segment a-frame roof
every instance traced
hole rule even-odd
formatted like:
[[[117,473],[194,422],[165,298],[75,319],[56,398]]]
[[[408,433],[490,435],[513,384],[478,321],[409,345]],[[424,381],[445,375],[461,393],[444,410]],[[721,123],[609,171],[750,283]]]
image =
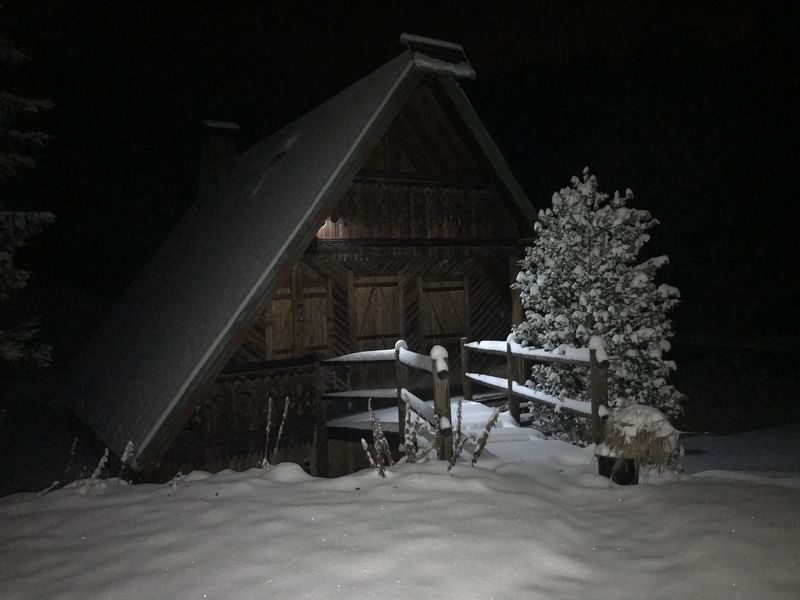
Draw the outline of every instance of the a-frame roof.
[[[411,53],[404,53],[241,155],[226,194],[193,206],[116,305],[77,360],[68,394],[76,412],[117,455],[121,455],[129,441],[134,443],[133,468],[142,466],[142,456],[157,457],[173,439],[203,393],[203,386],[220,372],[237,341],[237,333],[258,314],[259,309],[276,288],[282,268],[298,260],[355,175],[416,86],[423,80],[442,88],[522,215],[532,224],[535,218],[531,205],[452,74],[431,72]]]

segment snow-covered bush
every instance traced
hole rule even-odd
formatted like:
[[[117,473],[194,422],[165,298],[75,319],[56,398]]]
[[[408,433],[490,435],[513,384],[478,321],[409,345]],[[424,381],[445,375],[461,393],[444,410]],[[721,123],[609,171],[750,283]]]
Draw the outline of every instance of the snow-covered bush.
[[[657,407],[671,418],[679,414],[685,396],[670,383],[669,373],[676,365],[665,358],[673,332],[668,313],[680,302],[677,288],[654,282],[658,269],[669,261],[665,255],[640,261],[639,252],[650,238],[649,231],[659,223],[648,211],[631,208],[628,204],[634,196],[631,191],[611,197],[599,191],[597,181],[586,168],[582,179],[573,177],[571,186],[554,194],[551,208],[540,211],[535,228],[538,237],[526,251],[514,288],[519,290],[526,320],[514,328],[514,335],[521,345],[553,350],[563,346],[587,347],[593,335],[603,336],[612,359],[609,371],[609,402],[613,407],[636,403]],[[585,368],[538,364],[531,369],[532,387],[560,396],[587,400],[588,374]],[[553,430],[564,429],[564,420],[551,412],[546,416]]]

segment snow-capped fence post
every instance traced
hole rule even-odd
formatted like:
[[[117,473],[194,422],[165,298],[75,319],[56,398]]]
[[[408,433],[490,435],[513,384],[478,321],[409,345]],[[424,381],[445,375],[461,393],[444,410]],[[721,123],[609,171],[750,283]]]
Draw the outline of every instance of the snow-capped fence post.
[[[519,399],[513,392],[513,384],[515,380],[515,365],[516,361],[512,353],[511,345],[507,340],[506,344],[507,366],[507,400],[510,414],[518,424],[520,421],[520,406]]]
[[[400,353],[401,349],[407,349],[407,343],[403,340],[398,340],[395,344],[395,370],[397,389],[398,419],[398,430],[402,439],[403,424],[406,422],[406,404],[402,396],[403,389],[408,387],[408,368],[400,359]],[[401,443],[398,452],[404,451],[404,447]]]
[[[467,342],[467,337],[462,337],[460,340],[461,364],[462,368],[462,395],[464,400],[471,401],[473,400],[472,391],[472,383],[466,375],[469,371],[469,362],[467,349],[464,347]]]
[[[452,425],[449,387],[448,351],[440,345],[436,345],[431,348],[430,355],[432,366],[432,373],[434,393],[434,411],[439,424],[437,431],[437,460],[450,460],[453,451],[452,440]]]
[[[592,336],[589,343],[590,357],[590,390],[593,442],[598,443],[602,442],[603,432],[603,424],[601,411],[607,415],[608,395],[608,388],[607,371],[609,362],[603,338],[599,336]]]

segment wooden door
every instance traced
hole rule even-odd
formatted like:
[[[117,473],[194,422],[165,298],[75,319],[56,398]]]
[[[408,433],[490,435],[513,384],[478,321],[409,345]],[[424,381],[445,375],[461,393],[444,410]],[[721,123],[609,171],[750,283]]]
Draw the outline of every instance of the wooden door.
[[[397,276],[351,276],[349,280],[352,346],[354,351],[393,348],[396,341],[403,337],[402,314],[402,293],[401,278]]]
[[[295,321],[291,281],[287,285],[280,287],[271,300],[265,314],[265,327],[266,356],[267,360],[275,360],[289,358],[295,355]]]
[[[266,329],[266,355],[268,360],[298,357],[313,353],[325,354],[329,348],[330,282],[314,274],[299,264],[294,268],[290,277],[276,293],[270,302],[265,315]]]
[[[313,283],[307,279],[300,291],[300,304],[298,308],[299,320],[302,330],[301,338],[302,344],[303,353],[325,353],[329,347],[328,323],[330,302],[330,282],[319,281]]]
[[[470,319],[467,284],[466,279],[444,280],[440,279],[432,280],[427,280],[420,278],[417,282],[419,309],[419,332],[421,340],[427,347],[437,344],[449,345],[455,343],[461,337],[469,335],[469,325]]]

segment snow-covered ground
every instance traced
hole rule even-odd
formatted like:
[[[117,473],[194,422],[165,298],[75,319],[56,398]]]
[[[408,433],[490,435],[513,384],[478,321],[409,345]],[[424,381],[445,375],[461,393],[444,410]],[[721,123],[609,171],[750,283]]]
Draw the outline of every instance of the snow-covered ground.
[[[800,597],[800,474],[783,468],[798,465],[800,425],[776,431],[726,438],[694,439],[692,446],[707,451],[685,457],[690,475],[655,477],[639,486],[619,487],[596,475],[592,451],[530,436],[489,443],[476,468],[461,463],[448,475],[445,464],[434,462],[392,467],[385,480],[370,470],[333,480],[313,479],[292,463],[243,473],[192,473],[176,484],[126,486],[110,481],[58,490],[42,496],[16,495],[0,499],[0,597],[4,599],[238,599],[352,598],[565,599],[795,599]],[[734,455],[752,441],[757,452]]]

